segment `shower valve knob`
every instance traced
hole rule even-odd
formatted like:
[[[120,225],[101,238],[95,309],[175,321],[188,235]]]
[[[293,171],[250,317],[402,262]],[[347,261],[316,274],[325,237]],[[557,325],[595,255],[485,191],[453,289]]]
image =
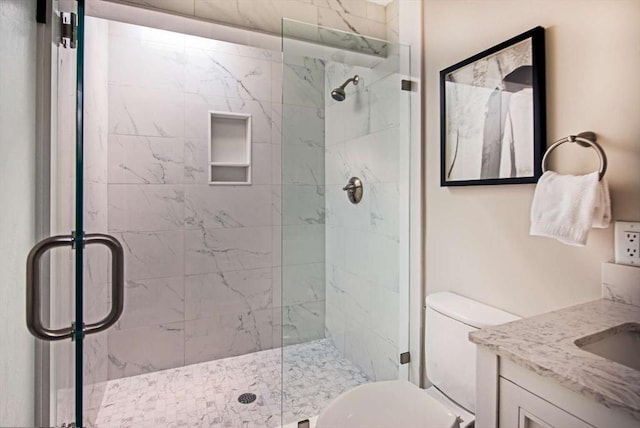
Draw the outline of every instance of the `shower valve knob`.
[[[363,188],[362,181],[357,177],[353,177],[349,180],[348,184],[343,187],[343,190],[347,192],[348,199],[351,203],[356,204],[360,202],[363,196]]]

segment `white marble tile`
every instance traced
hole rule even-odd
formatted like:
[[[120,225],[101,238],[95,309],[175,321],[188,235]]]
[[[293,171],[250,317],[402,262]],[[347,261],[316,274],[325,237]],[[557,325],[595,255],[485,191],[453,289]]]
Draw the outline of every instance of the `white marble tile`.
[[[271,185],[272,211],[272,224],[273,228],[282,226],[282,189],[280,185]],[[280,240],[279,236],[277,240]]]
[[[271,140],[272,144],[278,144],[278,145],[282,143],[282,107],[281,101],[273,101],[271,107],[272,129],[271,136]]]
[[[372,184],[367,185],[363,183],[363,196],[361,201],[355,205],[350,202],[346,193],[342,189],[347,180],[339,184],[328,185],[326,191],[326,219],[325,224],[333,226],[339,226],[347,228],[352,228],[360,230],[371,230],[371,217],[372,213],[371,209],[372,195]]]
[[[312,107],[287,104],[282,105],[283,123],[282,139],[283,145],[298,146],[312,148],[323,148],[325,139],[325,122],[324,109],[316,107]]]
[[[386,6],[379,4],[368,2],[367,5],[367,18],[374,21],[382,23],[386,23]]]
[[[351,363],[325,339],[297,345],[196,364],[168,370],[109,381],[106,385],[104,397],[97,419],[97,427],[104,428],[131,426],[221,427],[274,428],[315,415],[333,399],[343,392],[358,385],[369,381],[365,375]],[[237,402],[237,397],[244,392],[254,392],[258,397],[254,403],[246,405]]]
[[[309,341],[324,338],[325,302],[321,301],[318,302],[311,302],[287,306],[282,308],[282,335],[283,345],[290,345]]]
[[[271,226],[271,185],[233,186],[185,185],[185,228],[192,229],[237,228],[244,227]]]
[[[240,228],[195,230],[185,230],[185,269],[187,274],[198,274],[232,270],[262,268],[271,266],[271,227],[244,227]]]
[[[271,60],[265,59],[249,58],[225,53],[187,47],[186,54],[185,90],[190,93],[205,94],[227,98],[238,98],[271,102]]]
[[[134,3],[146,6],[163,10],[167,10],[180,13],[186,15],[194,15],[194,0],[180,0],[178,3],[174,0],[128,0],[129,3]]]
[[[222,272],[200,275],[190,275],[185,277],[185,308],[186,320],[194,320],[206,318],[210,318],[215,314],[229,314],[249,312],[272,307],[272,272],[270,267],[266,268]]]
[[[84,182],[84,212],[85,230],[90,231],[106,231],[108,220],[108,188],[106,182]]]
[[[602,297],[614,301],[633,305],[640,306],[640,267],[634,266],[630,266],[612,263],[602,263]]]
[[[185,360],[187,364],[191,364],[245,354],[271,348],[272,339],[271,334],[271,309],[266,310],[235,313],[213,313],[211,318],[202,318],[185,322]],[[261,326],[269,326],[266,330]]]
[[[221,2],[217,0],[196,0],[194,13],[198,16],[223,22],[273,33],[281,34],[281,17],[312,23],[317,23],[317,6],[294,0],[264,0],[257,2],[253,0],[234,0]]]
[[[282,227],[282,265],[285,266],[318,263],[322,263],[325,258],[325,225],[288,225]]]
[[[272,184],[273,178],[273,173],[274,161],[271,159],[274,154],[274,148],[272,145],[263,143],[254,143],[252,146],[252,160],[251,162],[252,168],[251,172],[252,176],[252,184],[255,185]],[[279,156],[279,152],[275,154]]]
[[[123,315],[114,328],[122,330],[141,327],[150,327],[162,324],[184,321],[185,312],[185,304],[184,277],[172,277],[170,278],[127,280],[125,287],[125,307]]]
[[[325,163],[324,154],[324,149],[321,147],[309,147],[290,145],[282,145],[282,163],[284,167],[282,169],[282,182],[288,185],[313,185],[320,186],[324,184]]]
[[[125,277],[130,280],[183,276],[184,272],[184,231],[134,232],[112,233],[122,244],[125,251]]]
[[[327,281],[326,290],[325,313],[325,335],[340,352],[344,353],[345,347],[346,314],[344,308],[344,295],[345,293],[340,284],[334,281],[334,277],[328,272],[332,265],[327,265]]]
[[[325,268],[324,263],[315,263],[307,265],[291,265],[282,267],[282,306],[288,306],[310,302],[325,301]],[[279,304],[278,301],[273,304]]]
[[[289,61],[289,58],[285,57],[283,67],[283,81],[287,82],[283,87],[283,104],[305,106],[317,108],[322,108],[324,105],[324,61],[311,58],[292,58],[297,61],[301,60],[301,65],[294,64]]]
[[[271,149],[271,183],[279,188],[282,183],[282,144],[272,144]]]
[[[367,225],[371,231],[388,237],[397,241],[401,235],[400,226],[400,216],[399,185],[396,183],[372,183],[369,187],[370,214],[369,221]]]
[[[352,15],[347,13],[343,10],[327,8],[319,8],[318,15],[318,25],[347,32],[353,32],[359,34],[367,34],[369,29],[369,21],[360,14],[360,16]],[[365,3],[364,15],[366,16],[366,5]]]
[[[147,40],[137,40],[129,36],[110,36],[109,41],[109,66],[108,73],[109,83],[124,86],[160,88],[175,91],[183,91],[185,87],[185,53],[183,47],[172,44],[154,42]]]
[[[235,56],[245,57],[263,60],[277,61],[282,53],[257,47],[235,43],[228,42],[211,38],[193,36],[191,35],[185,35],[185,46],[187,49],[192,48],[200,49],[205,51],[228,54]]]
[[[184,146],[184,184],[208,184],[209,177],[208,174],[208,155],[208,139],[186,139]]]
[[[353,175],[360,177],[365,183],[380,182],[397,182],[399,170],[399,153],[398,140],[399,134],[397,128],[391,128],[372,134],[365,135],[359,138],[351,140],[345,143],[345,159],[346,165]]]
[[[282,307],[282,267],[273,265],[272,270],[272,302],[274,307]]]
[[[399,342],[398,337],[400,329],[399,320],[399,312],[402,308],[399,305],[399,295],[397,291],[393,291],[383,287],[375,286],[372,288],[371,305],[372,309],[371,316],[371,327],[373,332],[388,343],[398,345]],[[407,306],[404,310],[410,310]]]
[[[312,2],[320,7],[328,8],[338,12],[360,17],[368,17],[368,6],[370,3],[366,0],[312,0]],[[379,5],[375,5],[379,8],[383,8]]]
[[[209,111],[238,112],[252,115],[252,143],[271,143],[271,103],[267,101],[258,101],[235,98],[226,98],[212,95],[188,93],[184,95],[185,99],[185,119],[184,130],[186,138],[201,140],[206,140],[208,129]]]
[[[108,174],[108,129],[108,122],[105,116],[99,126],[105,130],[97,130],[97,125],[85,125],[84,150],[84,178],[86,183],[106,183]],[[95,108],[105,112],[106,117],[107,105],[106,97],[104,104],[100,106],[96,105],[89,107],[85,107],[86,111]]]
[[[184,96],[182,92],[175,92],[164,89],[134,87],[115,85],[109,85],[109,133],[114,134],[168,137],[180,137],[184,135],[185,113]]]
[[[156,43],[170,44],[184,50],[186,35],[176,32],[163,30],[155,28],[130,24],[113,20],[108,20],[109,33],[109,37],[125,37],[137,41],[146,41]],[[171,0],[156,0],[161,1],[174,3]],[[186,4],[192,0],[186,0],[185,3]],[[146,0],[137,0],[140,1],[148,1]],[[157,1],[155,0],[148,0],[151,1]]]
[[[373,133],[387,128],[400,126],[401,120],[400,114],[404,112],[400,105],[400,102],[405,102],[408,108],[409,99],[400,96],[400,78],[396,73],[378,81],[369,86],[369,105],[371,117],[370,122],[370,132]]]
[[[281,204],[283,225],[320,225],[325,223],[325,194],[323,186],[301,185],[290,185],[286,183],[282,187]]]
[[[341,301],[339,307],[346,316],[362,325],[365,330],[371,330],[371,321],[375,313],[373,304],[375,289],[372,283],[361,276],[340,268],[334,265],[328,265],[327,274],[327,283],[331,285],[328,287],[333,295],[331,300],[335,300],[339,296]]]
[[[182,229],[184,225],[185,209],[185,197],[184,190],[182,185],[161,184],[157,185],[147,184],[109,184],[109,230],[119,232],[134,231],[138,232],[149,231],[175,230]]]
[[[274,57],[271,63],[271,101],[274,103],[282,103],[283,99],[282,97],[283,83],[283,69],[282,52],[276,57]]]
[[[109,379],[115,379],[184,365],[184,322],[179,322],[150,327],[122,330],[113,329],[108,331],[109,354]]]
[[[179,138],[143,137],[132,135],[109,135],[109,183],[118,184],[173,184],[182,183],[183,179],[184,149],[184,140]]]
[[[350,168],[347,167],[347,162],[344,142],[330,145],[325,148],[325,183],[327,187],[334,185],[343,185],[348,182],[351,172]]]

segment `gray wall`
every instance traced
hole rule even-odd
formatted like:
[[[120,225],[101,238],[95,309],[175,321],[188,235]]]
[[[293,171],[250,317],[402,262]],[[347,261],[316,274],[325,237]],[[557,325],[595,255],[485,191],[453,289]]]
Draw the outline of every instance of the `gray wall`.
[[[35,2],[19,0],[3,0],[0,4],[0,184],[0,260],[0,324],[3,330],[0,351],[0,426],[33,426],[34,340],[27,330],[25,324],[25,284],[24,269],[26,257],[35,239],[35,97],[36,41]]]

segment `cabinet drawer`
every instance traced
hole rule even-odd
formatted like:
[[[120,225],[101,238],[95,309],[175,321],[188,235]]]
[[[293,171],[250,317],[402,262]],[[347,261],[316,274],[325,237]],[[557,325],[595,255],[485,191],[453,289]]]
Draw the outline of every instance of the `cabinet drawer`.
[[[504,378],[500,377],[499,386],[499,428],[594,428],[589,424],[549,402],[526,390]]]

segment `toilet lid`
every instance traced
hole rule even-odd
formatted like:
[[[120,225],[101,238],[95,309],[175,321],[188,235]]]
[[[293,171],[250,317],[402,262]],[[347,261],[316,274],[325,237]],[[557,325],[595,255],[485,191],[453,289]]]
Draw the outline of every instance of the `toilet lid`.
[[[440,403],[412,383],[405,381],[385,381],[361,385],[342,394],[328,405],[320,414],[315,428],[451,428],[456,427],[456,416]]]

